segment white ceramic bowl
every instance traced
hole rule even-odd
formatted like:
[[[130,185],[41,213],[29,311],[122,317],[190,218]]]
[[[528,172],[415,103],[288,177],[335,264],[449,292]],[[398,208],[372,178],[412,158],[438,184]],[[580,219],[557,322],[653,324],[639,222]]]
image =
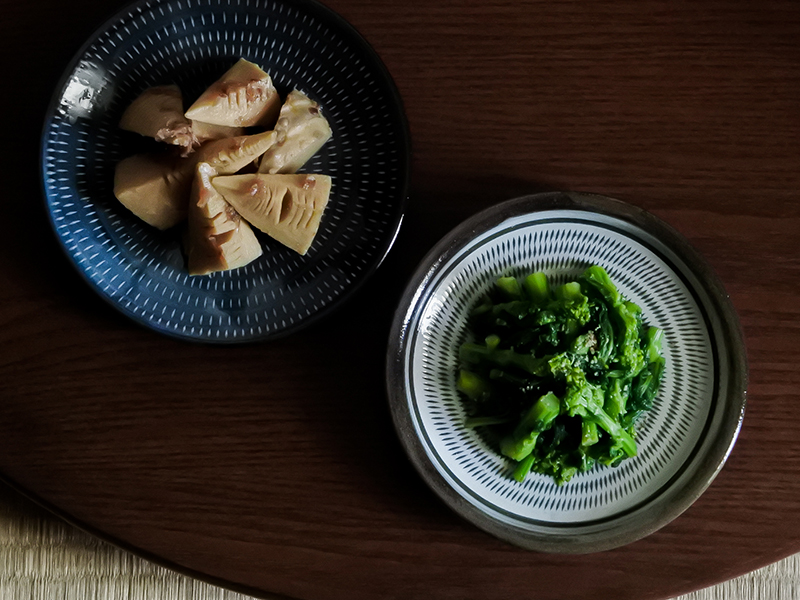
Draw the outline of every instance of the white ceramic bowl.
[[[570,193],[545,193],[512,200],[483,211],[455,228],[422,260],[399,305],[391,334],[387,365],[388,389],[393,417],[401,442],[421,476],[452,509],[482,529],[519,546],[542,551],[579,553],[605,550],[635,541],[668,523],[691,505],[718,474],[735,442],[744,414],[747,375],[746,358],[739,324],[731,302],[711,269],[678,233],[650,214],[610,198]],[[455,387],[459,347],[468,337],[466,318],[470,308],[501,274],[518,276],[544,270],[557,284],[573,278],[593,263],[604,267],[625,297],[642,307],[644,322],[664,330],[665,373],[655,405],[637,424],[638,454],[615,468],[598,466],[560,486],[546,476],[531,473],[522,484],[511,478],[512,463],[491,449],[478,430],[464,427],[465,410]]]

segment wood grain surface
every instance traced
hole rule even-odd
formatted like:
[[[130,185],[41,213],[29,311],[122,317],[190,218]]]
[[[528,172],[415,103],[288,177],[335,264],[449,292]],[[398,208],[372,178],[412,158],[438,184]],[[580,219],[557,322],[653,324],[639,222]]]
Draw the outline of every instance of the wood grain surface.
[[[0,471],[5,479],[83,527],[164,564],[254,595],[303,599],[666,598],[739,575],[800,550],[800,209],[800,4],[794,1],[636,0],[603,2],[504,0],[327,0],[327,4],[353,24],[382,57],[403,96],[414,147],[411,197],[400,237],[382,268],[341,310],[311,328],[279,341],[222,348],[167,339],[127,320],[93,294],[61,255],[45,219],[38,170],[39,137],[45,108],[61,71],[85,38],[123,3],[97,0],[0,0],[3,95],[3,231],[0,241]],[[384,386],[384,356],[393,309],[414,266],[442,235],[476,210],[517,195],[553,188],[603,193],[647,209],[681,231],[717,271],[741,317],[750,365],[749,405],[740,438],[725,468],[705,494],[682,516],[645,540],[609,552],[570,557],[524,552],[492,538],[459,519],[430,492],[408,463],[392,428]]]

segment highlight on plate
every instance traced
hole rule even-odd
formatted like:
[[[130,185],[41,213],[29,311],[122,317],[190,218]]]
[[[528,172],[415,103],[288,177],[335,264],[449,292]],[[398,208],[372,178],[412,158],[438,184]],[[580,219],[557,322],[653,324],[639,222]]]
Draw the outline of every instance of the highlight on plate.
[[[177,84],[148,88],[127,107],[119,123],[121,128],[164,143],[162,151],[132,155],[117,163],[114,180],[114,196],[132,213],[160,231],[183,225],[183,246],[190,275],[200,275],[242,267],[262,255],[263,250],[251,226],[304,256],[313,242],[329,199],[332,181],[328,174],[297,174],[331,137],[331,129],[318,104],[296,88],[282,100],[269,75],[255,64],[241,58],[184,111],[184,99]]]
[[[490,291],[474,306],[467,322],[471,340],[460,345],[456,386],[466,404],[466,427],[480,427],[492,447],[514,462],[513,477],[522,482],[531,471],[551,477],[561,486],[576,474],[600,466],[615,466],[637,454],[635,425],[643,413],[651,409],[663,375],[662,330],[644,324],[640,307],[624,298],[603,268],[594,264],[575,280],[553,288],[544,272],[533,273],[524,278],[500,277]]]

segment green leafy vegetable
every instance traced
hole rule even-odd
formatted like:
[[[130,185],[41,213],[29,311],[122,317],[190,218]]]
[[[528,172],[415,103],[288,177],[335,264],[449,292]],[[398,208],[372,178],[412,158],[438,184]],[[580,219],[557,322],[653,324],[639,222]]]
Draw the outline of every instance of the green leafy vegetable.
[[[653,406],[665,368],[662,330],[644,325],[640,308],[623,297],[602,266],[590,266],[578,279],[553,288],[545,273],[534,273],[523,278],[499,277],[493,290],[476,305],[470,316],[470,328],[474,338],[459,348],[460,369],[455,382],[468,407],[467,427],[485,427],[503,455],[516,462],[511,476],[521,482],[531,471],[550,476],[563,485],[575,475],[599,465],[614,466],[637,453],[634,426],[639,417]]]

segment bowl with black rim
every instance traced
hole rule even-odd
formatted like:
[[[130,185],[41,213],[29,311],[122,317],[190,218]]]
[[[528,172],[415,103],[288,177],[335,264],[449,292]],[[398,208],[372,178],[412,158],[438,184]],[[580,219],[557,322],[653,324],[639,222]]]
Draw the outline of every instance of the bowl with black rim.
[[[747,380],[747,362],[740,325],[732,303],[713,270],[679,233],[656,217],[630,204],[598,195],[559,192],[532,195],[503,202],[467,219],[442,239],[419,264],[399,303],[392,327],[387,356],[387,387],[392,416],[401,444],[421,477],[450,508],[476,526],[519,547],[546,552],[585,553],[606,550],[633,542],[661,528],[690,507],[716,477],[733,448],[744,417]],[[520,277],[542,271],[556,283],[573,280],[592,264],[604,268],[625,298],[641,307],[643,321],[662,330],[665,368],[656,400],[636,425],[637,454],[613,466],[596,466],[561,484],[546,475],[531,473],[520,482],[513,477],[514,462],[502,455],[479,428],[467,427],[468,406],[458,389],[459,349],[470,338],[469,313],[500,276]]]

